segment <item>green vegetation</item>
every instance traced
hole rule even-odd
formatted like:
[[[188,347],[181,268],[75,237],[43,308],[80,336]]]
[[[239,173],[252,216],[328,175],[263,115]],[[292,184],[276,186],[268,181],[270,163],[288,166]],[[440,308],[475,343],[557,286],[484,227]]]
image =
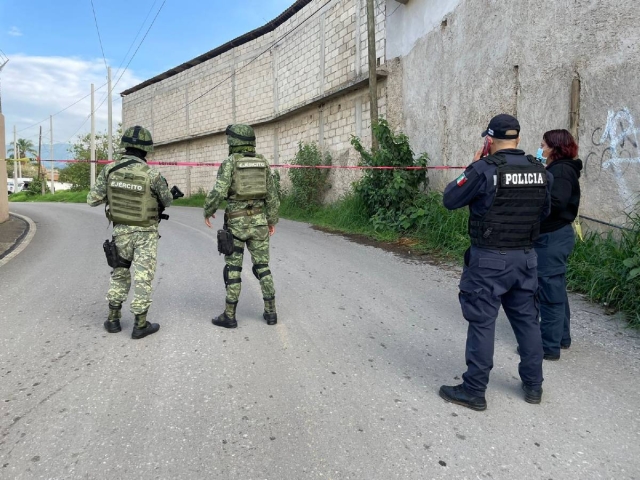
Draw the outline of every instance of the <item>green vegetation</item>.
[[[59,191],[54,194],[49,193],[44,195],[36,194],[29,192],[20,192],[9,196],[9,202],[49,202],[72,203],[86,203],[88,190],[84,191]]]
[[[199,193],[194,194],[189,197],[185,197],[177,199],[172,202],[171,206],[183,206],[196,207],[203,208],[206,196],[206,194],[202,191],[197,192]]]
[[[320,206],[324,198],[326,192],[330,186],[328,182],[329,169],[315,168],[321,166],[330,166],[332,163],[331,155],[327,152],[322,153],[315,143],[307,144],[300,142],[298,146],[298,150],[292,163],[294,165],[312,168],[292,168],[289,173],[289,177],[291,182],[291,190],[284,195],[291,197],[295,204],[306,210],[311,210]],[[279,176],[277,176],[275,181],[279,184]]]
[[[636,215],[630,221],[631,231],[624,231],[621,235],[611,232],[603,233],[591,232],[586,235],[583,242],[578,241],[569,262],[567,277],[569,289],[584,293],[592,300],[602,304],[612,311],[620,311],[625,312],[631,325],[640,329],[640,279],[637,268],[640,261],[640,220]]]
[[[365,170],[361,179],[354,184],[354,193],[361,198],[375,228],[380,228],[402,231],[411,231],[417,227],[426,213],[419,205],[421,194],[429,184],[425,169],[413,170],[402,169],[402,167],[426,167],[428,162],[427,154],[422,154],[416,159],[405,134],[394,134],[384,119],[374,126],[374,133],[380,145],[376,152],[368,152],[357,137],[353,137],[351,143],[361,156],[361,165],[368,167],[392,166],[398,169],[380,170]]]

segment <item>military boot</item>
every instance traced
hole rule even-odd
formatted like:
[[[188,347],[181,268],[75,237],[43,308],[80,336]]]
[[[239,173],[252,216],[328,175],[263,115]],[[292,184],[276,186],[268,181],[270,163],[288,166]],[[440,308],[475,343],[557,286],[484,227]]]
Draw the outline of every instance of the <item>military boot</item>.
[[[120,318],[121,320],[121,305],[116,305],[109,303],[109,312],[108,319],[104,322],[104,326],[106,330],[110,333],[117,333],[121,331]]]
[[[132,334],[132,339],[140,339],[157,332],[161,326],[156,323],[149,323],[147,320],[147,312],[142,313],[144,314],[135,315],[135,322]]]
[[[275,297],[268,299],[264,299],[264,310],[263,317],[266,321],[268,325],[273,325],[277,324],[277,315],[276,310]]]
[[[237,328],[236,311],[237,306],[237,302],[233,303],[227,301],[225,311],[221,315],[211,320],[214,325],[226,328]]]

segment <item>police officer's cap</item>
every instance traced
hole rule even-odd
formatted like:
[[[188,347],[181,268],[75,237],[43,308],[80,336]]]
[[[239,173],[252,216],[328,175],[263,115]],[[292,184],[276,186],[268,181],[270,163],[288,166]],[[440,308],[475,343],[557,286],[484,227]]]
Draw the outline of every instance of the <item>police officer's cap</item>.
[[[501,114],[492,118],[486,130],[482,134],[482,138],[488,135],[496,139],[514,139],[518,138],[520,130],[520,124],[516,118],[507,114]],[[513,131],[517,132],[514,135]]]

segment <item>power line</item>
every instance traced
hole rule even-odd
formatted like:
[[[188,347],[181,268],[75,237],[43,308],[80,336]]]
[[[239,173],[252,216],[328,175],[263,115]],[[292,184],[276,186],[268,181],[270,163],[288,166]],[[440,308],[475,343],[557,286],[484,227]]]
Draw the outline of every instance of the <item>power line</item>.
[[[99,40],[101,50],[105,66],[105,69],[108,69],[102,41],[99,29],[98,24],[97,18],[94,5],[93,0],[91,0],[91,5],[95,23],[96,28]]]
[[[115,76],[117,77],[119,73],[121,68],[125,61],[129,53],[133,47],[148,18],[156,4],[158,0],[154,0],[154,1],[134,38],[118,67]]]
[[[131,62],[136,55],[147,36],[150,30],[153,26],[161,11],[166,3],[166,0],[163,1],[155,16],[133,54],[126,66],[113,86],[111,90],[113,93],[113,91],[128,68]]]
[[[269,51],[275,46],[307,22],[328,5],[334,1],[332,0],[328,0],[308,17],[283,35],[264,50],[229,76],[211,88],[189,102],[184,106],[179,108],[168,115],[158,120],[159,123],[174,115],[208,94],[232,78],[239,71],[243,70],[263,55]]]
[[[68,106],[50,116],[56,116],[60,114],[74,106],[91,95],[90,93],[89,93]],[[49,116],[47,118],[42,120],[27,127],[21,129],[16,132],[18,133],[30,129],[43,123],[49,120]],[[100,90],[108,84],[104,83],[96,89],[96,91]]]

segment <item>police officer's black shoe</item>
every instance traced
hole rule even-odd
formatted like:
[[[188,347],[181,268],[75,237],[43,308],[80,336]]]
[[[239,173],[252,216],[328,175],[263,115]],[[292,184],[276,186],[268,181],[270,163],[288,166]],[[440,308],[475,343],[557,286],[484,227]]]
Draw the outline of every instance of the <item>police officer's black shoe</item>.
[[[110,333],[117,333],[121,331],[120,319],[121,317],[121,305],[116,305],[109,303],[109,312],[108,319],[104,322],[104,326],[106,330]]]
[[[217,326],[231,329],[233,328],[237,328],[237,321],[235,317],[228,317],[224,311],[222,314],[212,320],[212,323]]]
[[[464,388],[463,384],[455,386],[450,386],[442,385],[439,391],[440,396],[447,402],[454,403],[478,411],[484,411],[487,407],[486,399],[482,397],[470,395]]]
[[[568,350],[570,348],[571,344],[561,344],[560,348],[564,350]]]
[[[549,354],[545,353],[543,356],[544,361],[545,360],[552,361],[556,361],[560,360],[560,354]]]
[[[266,321],[268,325],[273,325],[277,324],[277,313],[271,313],[263,312],[263,317]]]
[[[525,402],[532,404],[540,404],[543,391],[541,387],[532,387],[527,385],[523,383],[522,388],[525,393]]]

